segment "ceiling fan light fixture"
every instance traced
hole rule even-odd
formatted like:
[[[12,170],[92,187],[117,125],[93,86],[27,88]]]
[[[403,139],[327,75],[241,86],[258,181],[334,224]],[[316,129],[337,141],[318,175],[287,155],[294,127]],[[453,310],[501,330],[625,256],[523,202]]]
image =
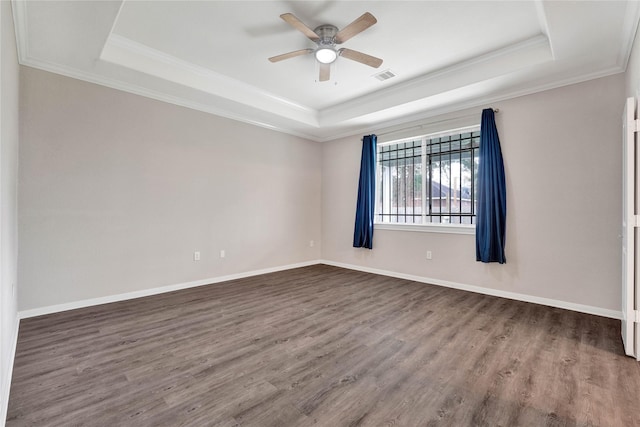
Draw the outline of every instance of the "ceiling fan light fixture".
[[[313,30],[291,13],[285,13],[279,16],[285,21],[317,45],[315,49],[310,48],[298,50],[268,58],[272,63],[303,55],[313,53],[318,65],[319,76],[317,81],[325,82],[330,80],[331,64],[337,60],[338,56],[375,68],[381,67],[383,60],[361,52],[346,48],[337,49],[336,46],[341,44],[375,24],[377,20],[371,13],[367,12],[340,30],[336,26],[329,24],[320,25]]]
[[[324,64],[328,64],[333,63],[337,59],[338,55],[337,51],[333,48],[329,47],[319,47],[315,52],[315,57],[319,62]]]

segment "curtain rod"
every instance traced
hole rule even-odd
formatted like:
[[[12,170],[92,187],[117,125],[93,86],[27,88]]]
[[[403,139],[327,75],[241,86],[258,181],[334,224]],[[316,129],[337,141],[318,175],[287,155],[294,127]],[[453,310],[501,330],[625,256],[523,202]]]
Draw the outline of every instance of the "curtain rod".
[[[476,114],[470,114],[464,116],[454,117],[437,121],[414,126],[406,128],[399,129],[392,131],[376,134],[376,136],[383,136],[395,133],[409,130],[414,129],[420,129],[426,126],[442,123],[450,121],[463,119],[467,118],[476,117]],[[493,109],[494,113],[499,113],[500,110],[497,108]]]

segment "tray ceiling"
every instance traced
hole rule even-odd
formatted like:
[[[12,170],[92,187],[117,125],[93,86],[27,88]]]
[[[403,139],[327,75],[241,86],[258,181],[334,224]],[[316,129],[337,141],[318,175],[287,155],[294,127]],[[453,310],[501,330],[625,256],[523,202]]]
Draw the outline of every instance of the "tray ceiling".
[[[639,19],[640,5],[634,1],[591,1],[587,2],[505,1],[440,2],[432,1],[99,1],[13,1],[20,63],[30,66],[320,141],[373,130],[387,126],[624,71]],[[290,11],[312,28],[327,23],[342,28],[368,10],[379,22],[342,45],[384,59],[378,70],[341,57],[332,65],[330,82],[317,82],[318,68],[312,54],[274,63],[266,58],[295,50],[315,47],[313,43],[278,17]],[[374,75],[389,70],[396,76],[381,82]]]

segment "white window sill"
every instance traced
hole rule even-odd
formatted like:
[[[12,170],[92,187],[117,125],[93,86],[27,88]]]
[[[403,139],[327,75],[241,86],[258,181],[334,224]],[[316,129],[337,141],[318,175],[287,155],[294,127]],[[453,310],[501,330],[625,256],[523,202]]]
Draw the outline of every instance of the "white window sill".
[[[464,225],[442,224],[409,224],[387,223],[374,223],[374,229],[383,230],[401,231],[420,232],[449,233],[447,234],[466,234],[471,235],[475,234],[475,225]]]

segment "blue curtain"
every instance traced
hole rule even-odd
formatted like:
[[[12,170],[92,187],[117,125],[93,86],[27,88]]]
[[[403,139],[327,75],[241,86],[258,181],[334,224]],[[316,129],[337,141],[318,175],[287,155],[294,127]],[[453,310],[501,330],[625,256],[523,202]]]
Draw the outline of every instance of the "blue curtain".
[[[361,161],[359,182],[353,245],[355,247],[365,247],[372,250],[373,236],[373,227],[375,203],[375,180],[376,158],[376,145],[377,139],[376,135],[369,135],[363,137]]]
[[[476,260],[487,263],[497,262],[502,264],[506,262],[505,253],[506,189],[504,168],[499,139],[493,109],[483,109],[482,114],[479,154],[479,162],[477,182],[476,249]]]

